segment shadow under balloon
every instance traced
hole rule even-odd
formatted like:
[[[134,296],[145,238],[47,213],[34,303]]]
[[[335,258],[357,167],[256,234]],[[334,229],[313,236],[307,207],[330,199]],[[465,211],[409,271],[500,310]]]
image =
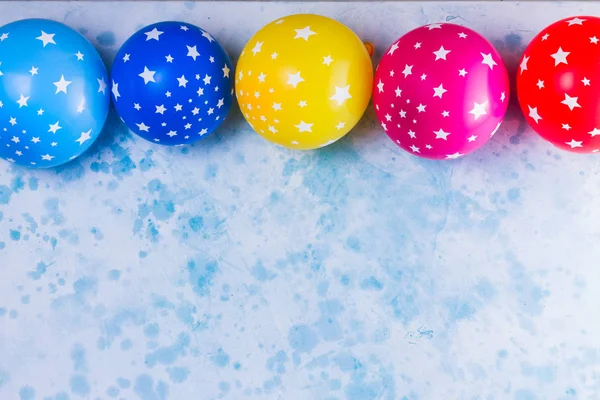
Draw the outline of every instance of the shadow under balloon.
[[[500,129],[497,136],[495,134],[496,139],[512,145],[519,145],[523,136],[528,130],[529,126],[522,111],[518,100],[517,89],[517,78],[519,71],[519,66],[520,60],[528,43],[523,43],[523,37],[515,33],[510,33],[502,39],[493,40],[493,44],[500,54],[505,64],[508,73],[510,85],[510,92],[508,109],[503,124],[506,128],[507,122],[512,122],[512,125],[517,127],[514,130]]]

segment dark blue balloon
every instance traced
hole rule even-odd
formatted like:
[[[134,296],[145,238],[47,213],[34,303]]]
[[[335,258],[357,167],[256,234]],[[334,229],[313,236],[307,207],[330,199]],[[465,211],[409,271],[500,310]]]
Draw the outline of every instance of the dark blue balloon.
[[[217,129],[229,112],[233,99],[233,74],[231,62],[226,52],[209,33],[195,26],[180,22],[167,21],[154,24],[139,30],[127,40],[119,50],[113,63],[111,74],[112,82],[112,97],[116,110],[129,129],[143,138],[152,142],[165,145],[177,145],[195,142]]]
[[[52,167],[65,163],[86,151],[98,137],[106,120],[110,102],[106,67],[97,51],[87,39],[73,29],[59,22],[41,19],[27,19],[10,23],[0,28],[0,157],[16,164],[38,168]]]

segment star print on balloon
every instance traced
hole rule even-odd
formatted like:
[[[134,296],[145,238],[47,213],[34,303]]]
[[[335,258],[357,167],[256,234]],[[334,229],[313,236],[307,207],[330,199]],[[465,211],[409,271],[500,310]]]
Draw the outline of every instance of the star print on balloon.
[[[62,23],[41,19],[27,19],[10,23],[0,28],[0,156],[11,163],[34,168],[47,168],[64,164],[84,153],[94,142],[100,134],[106,119],[110,102],[107,86],[108,80],[107,71],[99,54],[90,42],[80,34]]]
[[[600,151],[600,120],[597,115],[600,104],[600,46],[600,18],[589,16],[580,16],[563,19],[552,24],[540,32],[528,45],[521,59],[517,75],[517,92],[520,105],[528,123],[540,136],[560,149],[578,153],[594,153]]]
[[[346,26],[332,19],[317,15],[299,14],[286,17],[270,23],[257,32],[246,45],[238,61],[236,75],[236,93],[242,113],[254,130],[267,140],[291,149],[308,150],[325,146],[336,141],[348,133],[359,121],[369,103],[373,76],[372,63],[366,45]]]
[[[384,55],[375,73],[373,100],[377,116],[383,129],[396,144],[413,155],[430,159],[456,159],[476,150],[488,141],[498,130],[507,111],[509,94],[509,83],[507,71],[498,52],[486,39],[473,30],[454,24],[443,23],[428,25],[412,30],[393,43]]]
[[[233,74],[231,61],[223,48],[208,32],[190,24],[170,21],[153,24],[139,30],[127,40],[119,50],[113,63],[111,75],[111,89],[113,102],[118,113],[128,128],[141,137],[154,143],[165,145],[179,145],[192,143],[206,137],[220,126],[230,110],[233,97]]]

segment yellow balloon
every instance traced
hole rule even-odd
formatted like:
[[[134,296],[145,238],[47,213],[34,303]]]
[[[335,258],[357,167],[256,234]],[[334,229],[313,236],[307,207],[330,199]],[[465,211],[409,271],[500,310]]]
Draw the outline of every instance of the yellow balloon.
[[[325,146],[343,137],[356,125],[365,111],[371,96],[373,80],[373,67],[368,48],[353,31],[339,22],[324,16],[309,14],[296,14],[271,22],[256,33],[246,45],[241,54],[237,64],[235,84],[237,99],[243,114],[253,129],[267,140],[291,149],[308,150]]]

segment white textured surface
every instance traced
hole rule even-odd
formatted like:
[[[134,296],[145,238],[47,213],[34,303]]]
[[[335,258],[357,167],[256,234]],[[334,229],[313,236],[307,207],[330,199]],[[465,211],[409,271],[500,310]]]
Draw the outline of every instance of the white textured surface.
[[[68,167],[50,171],[31,171],[0,165],[0,399],[9,399],[287,399],[595,399],[598,387],[600,323],[596,319],[600,297],[598,184],[599,158],[558,152],[527,129],[512,93],[510,112],[495,138],[476,153],[455,162],[426,162],[402,152],[380,130],[370,109],[359,126],[340,142],[316,152],[290,152],[271,145],[252,132],[235,110],[216,135],[188,148],[160,148],[128,134],[113,114],[97,147]],[[571,15],[600,14],[600,3],[487,2],[475,3],[335,3],[3,2],[0,23],[28,17],[53,18],[85,32],[109,63],[122,42],[140,26],[167,19],[191,22],[211,32],[235,59],[252,33],[271,20],[296,12],[313,12],[337,18],[376,46],[375,62],[391,42],[410,29],[429,22],[450,21],[472,27],[496,44],[512,74],[525,45],[545,25]]]

